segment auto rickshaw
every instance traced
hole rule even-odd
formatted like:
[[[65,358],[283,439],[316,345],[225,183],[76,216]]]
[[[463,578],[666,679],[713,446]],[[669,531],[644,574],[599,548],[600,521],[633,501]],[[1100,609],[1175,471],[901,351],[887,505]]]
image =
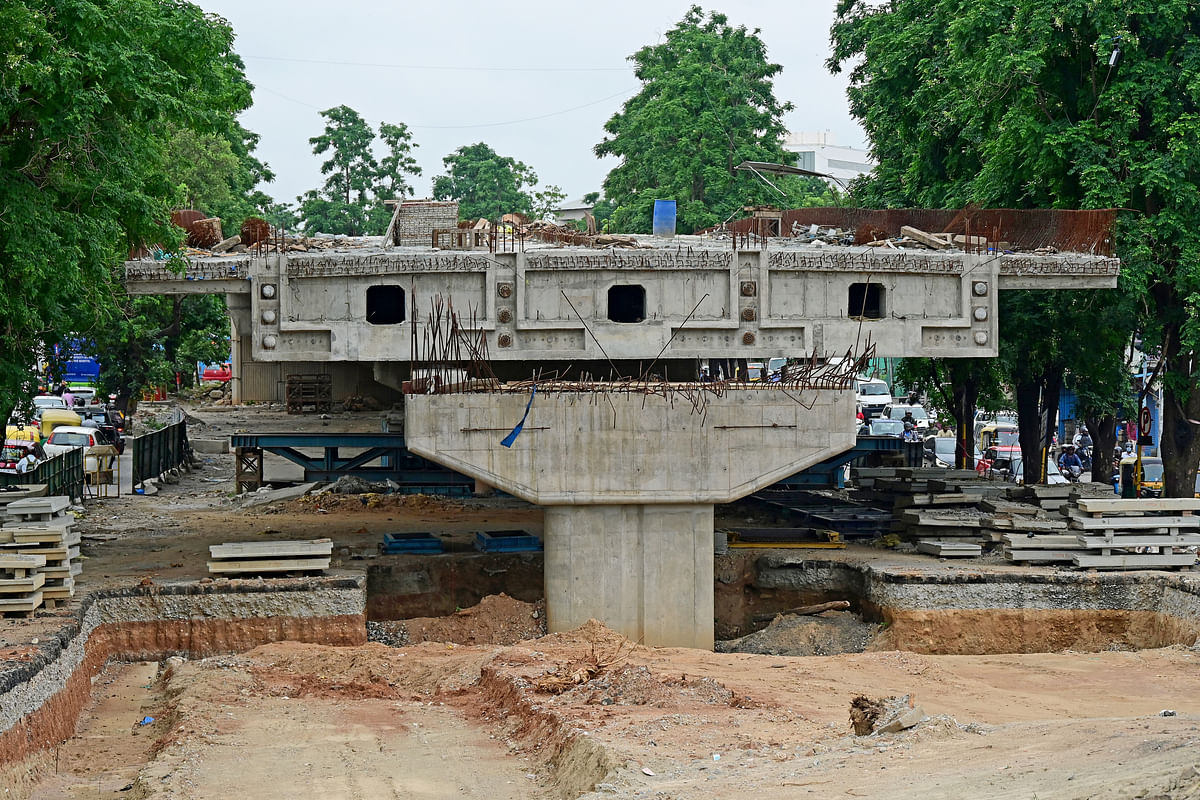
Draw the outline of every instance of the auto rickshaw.
[[[976,444],[978,449],[982,452],[994,447],[1002,450],[1010,448],[1020,449],[1019,432],[1017,426],[1009,423],[991,423],[982,428],[979,435],[979,440]]]
[[[49,438],[55,428],[62,426],[79,426],[82,422],[81,416],[73,411],[65,409],[48,409],[42,413],[40,433],[43,441]]]

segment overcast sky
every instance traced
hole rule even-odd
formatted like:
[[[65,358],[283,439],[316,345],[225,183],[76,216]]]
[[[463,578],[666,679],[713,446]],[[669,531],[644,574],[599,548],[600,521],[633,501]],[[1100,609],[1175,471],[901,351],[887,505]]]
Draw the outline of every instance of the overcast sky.
[[[558,184],[572,200],[597,189],[615,161],[595,158],[591,148],[603,138],[603,125],[639,87],[627,57],[644,45],[657,43],[685,14],[691,0],[602,0],[588,3],[538,0],[492,5],[466,0],[425,2],[366,0],[193,0],[231,23],[254,90],[254,105],[241,117],[244,125],[262,136],[257,153],[278,176],[263,189],[281,201],[293,202],[298,195],[321,184],[320,163],[307,141],[324,129],[318,111],[342,104],[353,107],[376,128],[381,121],[407,124],[413,132],[422,173],[415,181],[416,197],[430,196],[432,179],[443,172],[442,158],[461,146],[481,141],[535,169],[541,185]],[[824,67],[835,0],[728,0],[722,5],[702,4],[728,14],[731,24],[760,29],[771,60],[784,66],[774,85],[777,98],[797,106],[783,121],[791,131],[827,131],[837,144],[865,148],[865,136],[847,111],[845,75],[831,76]]]

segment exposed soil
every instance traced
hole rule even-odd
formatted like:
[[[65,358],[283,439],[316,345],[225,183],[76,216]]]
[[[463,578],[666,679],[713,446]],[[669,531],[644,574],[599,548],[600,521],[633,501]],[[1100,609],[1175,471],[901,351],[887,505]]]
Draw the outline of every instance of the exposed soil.
[[[464,644],[490,644],[511,645],[523,640],[536,638],[546,634],[545,600],[529,604],[501,594],[487,596],[476,606],[460,610],[449,617],[429,617],[373,622],[370,626],[371,640],[395,646],[400,646],[428,641]]]
[[[926,656],[895,652],[797,658],[640,647],[594,622],[582,629],[504,648],[426,643],[399,649],[376,644],[350,648],[284,643],[178,666],[158,691],[169,701],[159,714],[172,725],[137,781],[138,796],[151,798],[298,797],[633,797],[707,800],[734,796],[915,798],[1195,798],[1200,787],[1193,754],[1200,735],[1200,654],[1180,647],[1134,653]],[[909,697],[929,715],[915,727],[895,734],[854,736],[850,721],[851,702],[857,697]],[[542,691],[538,683],[548,675],[579,679],[563,691]]]
[[[51,748],[0,780],[18,796],[38,762],[37,798],[460,798],[636,797],[657,800],[705,800],[730,797],[1029,798],[1200,798],[1195,749],[1200,743],[1200,653],[1184,647],[1130,649],[1187,638],[1150,611],[1140,617],[1104,612],[957,612],[893,618],[882,633],[848,612],[776,619],[765,630],[740,638],[729,653],[641,647],[595,622],[573,632],[544,635],[544,607],[495,595],[446,617],[372,623],[372,643],[342,647],[281,641],[232,655],[168,665],[157,682],[143,681],[157,666],[110,667],[94,684],[93,706],[59,754],[57,776]],[[362,569],[376,559],[384,532],[431,530],[466,550],[473,530],[541,529],[541,510],[515,501],[331,495],[246,508],[232,496],[233,456],[204,456],[204,467],[152,496],[91,501],[82,522],[86,557],[80,588],[206,578],[208,545],[230,541],[333,537],[336,569]],[[378,430],[378,414],[349,415],[323,421],[248,410],[194,412],[193,437],[217,437],[238,430]],[[851,702],[909,696],[929,717],[901,733],[855,737],[850,724]],[[0,657],[27,658],[31,642],[64,624],[62,611],[0,622]],[[926,571],[962,569],[921,556],[850,548],[821,558],[865,558]],[[1025,640],[1096,651],[1001,655],[920,655],[883,648],[916,648],[934,652],[992,652]],[[362,629],[331,631],[337,642],[361,641]],[[231,646],[251,638],[232,630],[216,632]],[[130,630],[130,647],[153,632]]]
[[[765,629],[737,639],[718,642],[716,648],[717,652],[734,652],[767,655],[808,656],[821,656],[865,652],[882,626],[862,621],[860,616],[848,611],[829,611],[813,616],[779,615]]]

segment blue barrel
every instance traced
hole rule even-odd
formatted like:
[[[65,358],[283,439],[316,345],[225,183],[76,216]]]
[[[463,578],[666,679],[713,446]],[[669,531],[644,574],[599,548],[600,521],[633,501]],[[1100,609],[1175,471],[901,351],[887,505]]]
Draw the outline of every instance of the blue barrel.
[[[653,215],[653,234],[657,236],[671,237],[675,236],[676,220],[676,200],[655,200]]]

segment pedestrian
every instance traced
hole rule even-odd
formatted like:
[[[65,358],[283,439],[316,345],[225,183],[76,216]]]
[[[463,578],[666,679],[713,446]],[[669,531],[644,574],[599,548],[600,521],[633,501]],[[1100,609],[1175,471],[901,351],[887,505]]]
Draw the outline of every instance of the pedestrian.
[[[33,450],[31,448],[22,459],[18,461],[16,468],[17,474],[25,474],[34,469],[38,463],[38,459]]]
[[[68,409],[72,409],[75,404],[75,399],[74,395],[71,391],[70,386],[64,381],[62,385],[62,397]]]

